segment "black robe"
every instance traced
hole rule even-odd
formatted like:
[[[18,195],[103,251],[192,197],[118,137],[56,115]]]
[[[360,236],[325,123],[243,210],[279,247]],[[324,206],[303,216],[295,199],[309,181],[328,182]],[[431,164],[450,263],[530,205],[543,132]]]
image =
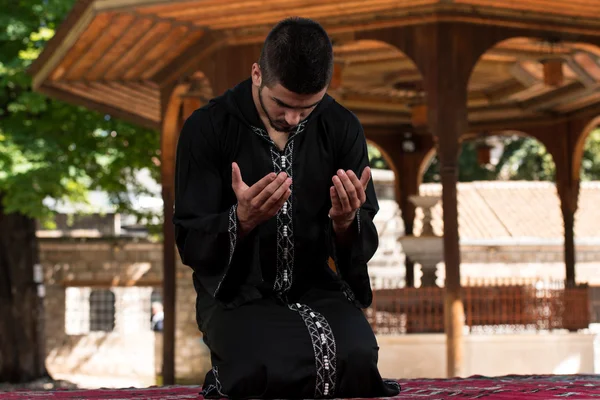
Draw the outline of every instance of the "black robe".
[[[372,296],[366,265],[378,246],[378,235],[373,222],[378,206],[372,181],[367,188],[367,200],[358,212],[352,227],[352,241],[342,248],[338,247],[328,212],[331,207],[329,189],[337,169],[352,170],[359,176],[368,162],[366,141],[361,125],[355,116],[327,95],[305,121],[290,135],[283,151],[279,150],[265,130],[252,99],[251,80],[246,80],[193,113],[185,122],[178,142],[174,220],[177,244],[183,263],[193,269],[193,281],[197,294],[196,304],[198,325],[210,350],[213,367],[206,377],[203,392],[206,397],[259,398],[311,398],[391,396],[399,393],[398,385],[382,379],[377,369],[378,349],[375,337],[361,310],[371,304]],[[250,186],[271,172],[285,171],[292,179],[291,196],[277,215],[240,239],[237,232],[236,198],[231,186],[231,163],[238,162],[244,182]],[[335,261],[337,272],[328,267],[329,256]]]

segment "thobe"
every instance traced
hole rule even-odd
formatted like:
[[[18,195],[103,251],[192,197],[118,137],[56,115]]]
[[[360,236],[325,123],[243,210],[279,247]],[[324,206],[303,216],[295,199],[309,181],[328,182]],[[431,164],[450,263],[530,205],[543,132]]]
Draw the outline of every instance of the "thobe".
[[[352,170],[359,176],[368,162],[366,140],[360,123],[353,114],[326,95],[313,112],[290,134],[285,148],[281,151],[269,137],[253,102],[250,80],[246,80],[193,113],[185,122],[178,142],[174,220],[177,246],[183,263],[193,268],[193,281],[197,294],[196,306],[198,326],[211,353],[212,368],[205,378],[203,393],[205,397],[262,398],[313,398],[390,396],[400,391],[398,385],[381,378],[377,368],[378,348],[375,336],[362,311],[373,300],[366,264],[378,247],[378,235],[372,220],[378,209],[373,183],[368,184],[366,202],[358,211],[351,229],[352,241],[340,248],[328,214],[331,204],[329,189],[337,169]],[[241,239],[238,235],[237,200],[231,186],[232,162],[238,162],[244,182],[250,186],[271,172],[286,172],[292,179],[291,195],[275,217],[258,226]],[[328,267],[329,256],[335,261],[337,272]]]

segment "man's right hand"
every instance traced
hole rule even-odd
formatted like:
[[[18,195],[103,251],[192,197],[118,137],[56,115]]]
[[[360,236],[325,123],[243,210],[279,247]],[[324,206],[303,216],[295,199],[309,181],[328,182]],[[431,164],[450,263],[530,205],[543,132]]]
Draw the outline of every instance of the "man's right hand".
[[[234,162],[232,165],[232,187],[237,198],[238,203],[237,208],[237,215],[240,226],[240,230],[239,235],[243,237],[260,224],[275,216],[289,197],[291,193],[290,187],[292,183],[292,179],[287,177],[286,173],[282,172],[278,174],[272,173],[267,175],[250,187],[243,181],[238,164]]]

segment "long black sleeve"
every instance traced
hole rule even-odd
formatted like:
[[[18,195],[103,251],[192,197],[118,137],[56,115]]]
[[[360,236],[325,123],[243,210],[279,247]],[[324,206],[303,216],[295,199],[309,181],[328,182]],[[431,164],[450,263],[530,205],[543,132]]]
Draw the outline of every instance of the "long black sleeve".
[[[366,190],[366,201],[357,212],[356,218],[350,228],[352,233],[351,240],[341,248],[336,239],[331,221],[329,227],[329,255],[334,259],[338,272],[349,287],[356,303],[362,307],[368,307],[372,301],[372,292],[367,268],[367,264],[376,251],[379,243],[378,233],[373,220],[379,208],[372,180],[370,180]],[[340,147],[340,155],[337,168],[345,170],[352,170],[360,178],[362,172],[369,163],[366,139],[362,127],[359,122],[355,120]]]
[[[222,283],[227,273],[235,252],[238,238],[236,204],[231,204],[223,197],[224,189],[221,173],[224,167],[218,141],[208,122],[209,114],[207,110],[200,110],[193,113],[186,121],[181,131],[177,149],[175,187],[175,203],[174,218],[176,243],[183,263],[193,269],[196,276],[209,293],[217,298]]]

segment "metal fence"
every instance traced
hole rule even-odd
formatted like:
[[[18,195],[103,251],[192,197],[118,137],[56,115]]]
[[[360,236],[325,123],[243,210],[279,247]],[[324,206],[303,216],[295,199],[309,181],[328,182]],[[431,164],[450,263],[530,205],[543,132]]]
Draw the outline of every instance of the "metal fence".
[[[472,333],[533,331],[566,329],[572,331],[588,328],[591,318],[590,288],[584,285],[575,287],[564,287],[563,282],[536,281],[520,282],[510,280],[496,280],[466,281],[463,285],[463,299],[465,315],[465,324]],[[421,288],[389,288],[375,290],[373,305],[365,311],[367,318],[377,334],[439,333],[444,331],[444,288],[431,287]]]

